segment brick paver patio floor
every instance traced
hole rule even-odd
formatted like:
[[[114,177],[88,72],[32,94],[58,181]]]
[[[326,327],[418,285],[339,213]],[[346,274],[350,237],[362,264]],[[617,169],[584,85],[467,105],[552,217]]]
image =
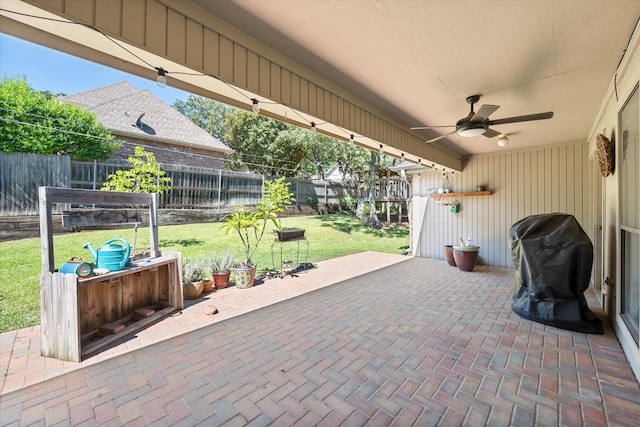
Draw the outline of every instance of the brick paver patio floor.
[[[605,335],[591,335],[567,331],[525,320],[510,311],[513,270],[481,266],[471,273],[462,272],[443,261],[368,252],[325,262],[296,278],[272,279],[251,289],[225,289],[193,303],[180,314],[165,319],[121,343],[76,365],[39,357],[39,327],[0,335],[3,388],[0,405],[1,425],[265,425],[336,426],[340,425],[547,426],[638,426],[640,418],[640,388],[609,325],[598,307],[591,307],[605,322]],[[213,305],[221,312],[211,316]]]

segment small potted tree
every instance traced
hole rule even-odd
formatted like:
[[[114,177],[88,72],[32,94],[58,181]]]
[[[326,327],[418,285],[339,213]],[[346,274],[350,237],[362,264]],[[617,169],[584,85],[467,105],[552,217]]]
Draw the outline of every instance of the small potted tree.
[[[202,260],[188,257],[183,260],[182,271],[183,299],[193,299],[198,298],[202,294],[204,285],[203,282],[203,273],[204,269]]]
[[[212,277],[214,286],[218,289],[223,289],[227,287],[230,279],[231,269],[234,264],[234,260],[231,254],[227,252],[215,252],[209,257],[208,262]]]
[[[143,146],[136,146],[134,149],[134,155],[129,157],[128,160],[132,167],[127,170],[118,170],[107,176],[107,180],[103,184],[101,190],[108,191],[143,193],[156,193],[160,195],[172,189],[171,185],[171,178],[166,176],[166,171],[161,170],[158,162],[152,152],[146,152]],[[138,222],[135,222],[133,244],[131,250],[132,259],[139,259],[149,257],[148,252],[135,253],[137,240]]]
[[[262,220],[260,211],[249,212],[245,207],[239,207],[234,210],[234,212],[226,216],[223,226],[227,234],[231,234],[235,231],[239,237],[242,243],[244,251],[244,262],[233,265],[235,285],[239,288],[248,288],[253,286],[255,278],[257,266],[253,263],[252,258],[264,234],[267,219]]]
[[[258,203],[254,211],[250,211],[243,207],[236,208],[233,213],[226,216],[222,226],[228,234],[237,233],[243,245],[245,258],[244,262],[233,266],[236,287],[243,288],[253,287],[257,268],[253,262],[252,257],[265,234],[267,224],[272,223],[277,231],[279,225],[276,219],[278,214],[284,211],[284,204],[293,200],[293,194],[288,191],[289,183],[284,182],[284,177],[272,181],[266,180],[263,187],[263,197]]]
[[[294,194],[289,191],[290,183],[285,181],[285,177],[282,177],[272,181],[265,181],[264,189],[264,198],[273,203],[280,208],[280,211],[284,211],[284,207],[293,203],[296,201]],[[279,241],[287,241],[299,238],[304,237],[305,231],[304,229],[285,227],[280,226],[282,221],[278,220],[275,233]]]

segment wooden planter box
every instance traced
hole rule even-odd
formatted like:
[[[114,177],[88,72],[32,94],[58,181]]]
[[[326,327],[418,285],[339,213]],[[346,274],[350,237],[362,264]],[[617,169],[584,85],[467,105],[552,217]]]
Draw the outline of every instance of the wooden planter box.
[[[295,229],[291,230],[277,230],[278,240],[283,241],[287,241],[295,239],[304,237],[305,231],[304,229]]]
[[[157,242],[157,195],[141,193],[124,193],[62,188],[39,187],[41,235],[42,272],[40,277],[41,355],[67,361],[80,362],[82,358],[176,310],[183,308],[181,253],[160,254]],[[81,203],[103,205],[144,205],[148,211],[150,235],[150,249],[143,259],[134,260],[126,269],[88,278],[79,278],[74,274],[63,274],[55,271],[53,247],[52,204],[75,204]],[[91,221],[98,222],[102,221],[99,215],[92,215]]]
[[[127,269],[98,276],[80,279],[74,274],[68,274],[44,272],[41,278],[41,354],[46,357],[51,357],[63,360],[78,362],[84,357],[178,309],[183,308],[181,283],[179,275],[181,263],[179,254],[167,254],[145,262],[141,262]],[[135,312],[142,309],[151,314],[143,319],[135,319]]]

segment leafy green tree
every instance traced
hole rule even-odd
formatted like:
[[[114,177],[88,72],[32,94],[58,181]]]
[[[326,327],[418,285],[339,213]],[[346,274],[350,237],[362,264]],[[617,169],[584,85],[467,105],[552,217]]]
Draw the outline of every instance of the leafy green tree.
[[[305,158],[304,138],[297,138],[294,134],[284,135],[278,140],[281,132],[292,131],[291,127],[285,123],[249,112],[237,110],[232,114],[228,115],[226,121],[227,129],[225,140],[236,152],[227,157],[230,161],[229,165],[230,169],[238,169],[246,164],[252,172],[270,175],[296,176],[300,162]],[[289,143],[289,148],[284,144]]]
[[[347,144],[330,137],[318,133],[301,130],[311,135],[310,143],[308,148],[309,156],[307,160],[309,166],[305,169],[312,170],[315,175],[321,179],[325,179],[325,171],[336,163],[336,158],[341,146]]]
[[[314,154],[320,137],[325,138],[315,133],[294,126],[288,125],[287,129],[279,133],[277,138],[268,148],[267,158],[273,166],[280,164],[282,168],[281,170],[275,170],[273,174],[281,175],[290,177],[307,178],[311,176],[318,170]]]
[[[283,209],[285,205],[290,205],[296,202],[295,195],[290,190],[291,182],[286,182],[285,177],[281,177],[273,180],[265,180],[262,188],[263,192],[263,199],[273,203]]]
[[[146,193],[156,193],[161,194],[165,191],[171,190],[170,183],[170,178],[165,176],[167,172],[161,170],[152,152],[146,152],[142,146],[135,146],[134,155],[127,158],[132,167],[130,170],[119,170],[112,174],[108,175],[107,180],[103,183],[102,190],[109,191],[133,192]]]
[[[174,107],[217,138],[227,143],[236,152],[228,157],[230,169],[238,169],[245,166],[253,172],[268,175],[305,178],[315,175],[323,179],[327,168],[337,163],[346,184],[356,185],[358,190],[358,212],[362,212],[366,193],[369,206],[369,217],[363,220],[372,228],[381,228],[376,212],[374,193],[378,170],[393,163],[394,159],[321,134],[303,129],[246,111],[225,106],[218,102],[191,95],[186,102],[175,102]],[[241,227],[245,234],[250,227]],[[246,221],[248,219],[237,217],[238,221]]]
[[[225,137],[227,116],[238,109],[227,105],[207,98],[193,95],[189,95],[186,101],[177,100],[173,105],[174,108],[188,118],[194,123],[222,142],[226,142]]]
[[[109,130],[97,120],[95,115],[74,105],[60,102],[49,92],[39,92],[31,88],[24,77],[14,78],[6,76],[0,82],[0,149],[6,152],[24,152],[46,154],[58,154],[69,155],[76,159],[87,159],[108,158],[119,150],[120,144],[114,140]]]
[[[355,177],[367,171],[369,167],[369,151],[333,138],[246,111],[225,105],[219,102],[197,96],[190,95],[185,102],[177,101],[173,106],[196,124],[234,149],[235,153],[228,157],[228,168],[235,169],[246,167],[253,172],[267,175],[303,178],[308,178],[314,174],[322,178],[327,169],[337,163],[343,174]]]
[[[370,154],[369,150],[344,142],[333,140],[332,147],[331,157],[334,163],[337,164],[340,171],[344,176],[343,180],[345,184],[357,184],[363,180],[363,176],[370,168]]]

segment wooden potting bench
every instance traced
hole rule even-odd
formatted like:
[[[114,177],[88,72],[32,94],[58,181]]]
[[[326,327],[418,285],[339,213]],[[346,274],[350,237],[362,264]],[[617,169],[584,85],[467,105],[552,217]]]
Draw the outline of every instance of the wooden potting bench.
[[[160,254],[158,247],[157,194],[112,192],[78,189],[39,187],[39,193],[42,269],[40,282],[41,322],[41,355],[63,360],[78,362],[84,357],[174,311],[183,308],[183,299],[181,281],[181,253]],[[91,277],[81,278],[73,274],[58,273],[54,264],[52,213],[54,204],[64,204],[88,206],[101,210],[106,206],[147,206],[149,218],[150,240],[149,253],[145,258],[129,262],[125,269]],[[109,218],[113,215],[86,215],[93,224],[104,223],[100,218]]]

